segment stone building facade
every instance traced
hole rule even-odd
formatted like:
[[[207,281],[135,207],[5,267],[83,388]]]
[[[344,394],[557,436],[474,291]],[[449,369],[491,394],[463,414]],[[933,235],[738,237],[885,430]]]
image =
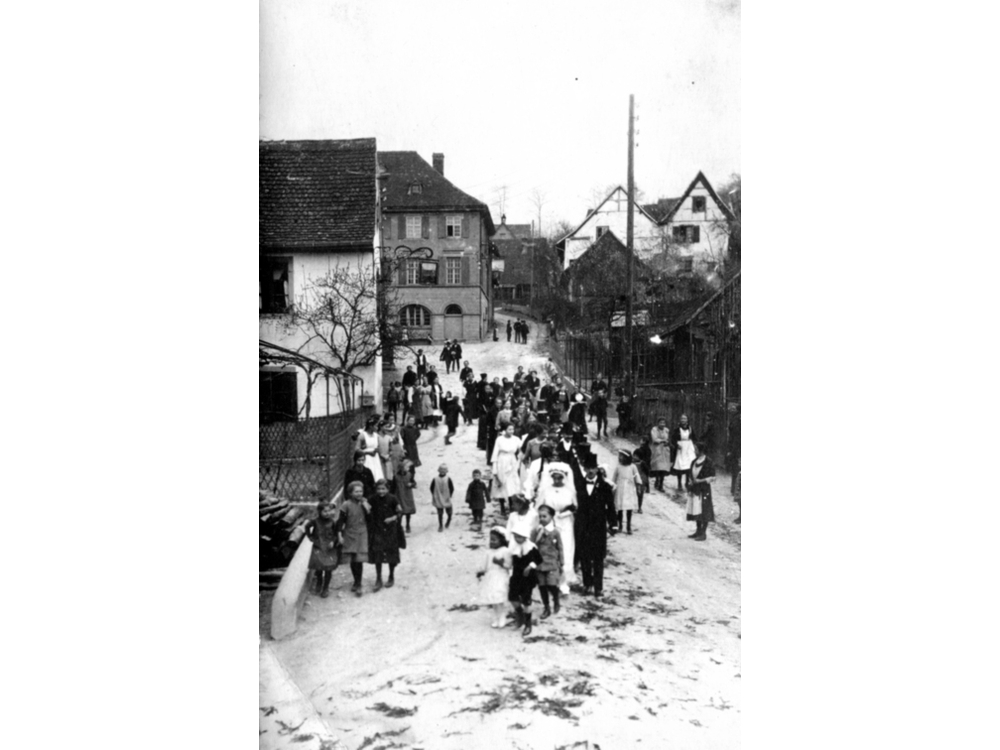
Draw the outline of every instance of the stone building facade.
[[[395,270],[392,281],[402,320],[411,341],[482,340],[488,335],[493,317],[493,301],[491,277],[491,238],[495,228],[487,205],[460,190],[444,177],[444,154],[433,154],[433,167],[414,151],[379,152],[379,166],[383,170],[382,233],[384,257],[394,260]]]

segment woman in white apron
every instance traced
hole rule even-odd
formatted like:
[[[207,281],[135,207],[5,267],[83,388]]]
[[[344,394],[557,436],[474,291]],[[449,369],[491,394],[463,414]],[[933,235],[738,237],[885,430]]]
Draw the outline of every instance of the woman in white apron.
[[[674,428],[671,434],[672,474],[677,475],[678,491],[682,490],[682,478],[686,480],[683,485],[690,485],[690,468],[696,457],[696,453],[693,438],[693,432],[690,426],[686,415],[681,415],[679,427]]]
[[[365,467],[371,471],[376,482],[380,479],[385,479],[381,460],[378,454],[379,442],[377,427],[379,421],[378,417],[371,417],[367,421],[365,429],[360,431],[359,434],[357,450],[363,452],[365,457]]]

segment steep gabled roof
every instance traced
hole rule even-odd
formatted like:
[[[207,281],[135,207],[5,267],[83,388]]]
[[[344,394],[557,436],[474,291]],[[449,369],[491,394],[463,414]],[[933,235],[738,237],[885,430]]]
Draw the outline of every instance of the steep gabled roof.
[[[495,234],[495,227],[487,205],[457,188],[414,151],[383,151],[378,153],[379,164],[388,172],[383,199],[383,209],[387,211],[414,210],[428,211],[435,210],[477,211],[483,215],[490,235]],[[420,192],[411,192],[410,186],[420,184]]]
[[[595,241],[577,258],[573,260],[565,272],[572,273],[574,269],[578,269],[587,265],[585,259],[589,256],[598,256],[603,253],[611,253],[618,252],[624,255],[628,252],[626,244],[615,235],[610,229]],[[637,267],[646,272],[653,272],[651,266],[640,258],[633,249],[632,255]]]
[[[620,185],[612,189],[602,202],[595,208],[589,211],[583,221],[574,229],[553,243],[557,246],[561,245],[566,239],[570,238],[578,232],[603,206],[619,189],[627,194],[627,190]],[[636,208],[656,225],[658,223],[656,218],[649,214],[642,205],[635,203]]]
[[[643,205],[644,210],[658,223],[674,209],[680,202],[681,198],[661,198],[656,203]]]
[[[701,181],[717,204],[729,220],[735,218],[733,212],[720,198],[703,173],[699,171],[682,196],[678,199],[664,216],[657,222],[662,225],[670,221],[675,213],[692,191],[699,181]]]
[[[374,138],[348,140],[259,141],[259,242],[262,247],[306,248],[372,247],[376,221],[376,142]]]

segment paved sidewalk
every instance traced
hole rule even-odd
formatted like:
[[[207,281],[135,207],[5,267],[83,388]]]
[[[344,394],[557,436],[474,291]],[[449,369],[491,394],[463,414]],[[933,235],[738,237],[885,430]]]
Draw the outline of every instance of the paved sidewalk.
[[[259,672],[260,702],[259,733],[261,750],[277,750],[281,748],[298,748],[306,750],[339,750],[344,746],[337,742],[314,708],[291,678],[268,643],[262,642],[259,648]]]

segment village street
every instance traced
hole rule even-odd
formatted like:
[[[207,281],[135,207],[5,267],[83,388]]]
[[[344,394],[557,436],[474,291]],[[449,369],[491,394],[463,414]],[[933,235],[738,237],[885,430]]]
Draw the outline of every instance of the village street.
[[[462,425],[451,446],[444,445],[445,426],[421,434],[415,515],[393,588],[373,593],[374,568],[365,565],[363,597],[351,595],[348,566],[335,570],[330,598],[309,597],[296,634],[285,641],[264,641],[261,647],[305,697],[316,714],[293,721],[272,708],[262,670],[260,747],[422,748],[429,750],[484,748],[731,748],[739,745],[740,722],[741,622],[739,528],[725,475],[714,479],[718,523],[710,525],[707,543],[686,538],[694,530],[673,490],[677,480],[667,479],[668,494],[647,494],[643,514],[633,517],[633,535],[610,538],[603,600],[574,593],[564,599],[562,612],[538,623],[527,639],[514,628],[490,629],[488,609],[478,607],[476,570],[487,547],[487,531],[472,532],[464,494],[474,468],[486,469],[485,453],[476,449],[476,425]],[[500,314],[500,342],[463,343],[464,355],[476,373],[511,377],[519,364],[546,377],[546,354],[539,323],[533,323],[528,345],[507,343]],[[439,534],[428,487],[440,463],[446,463],[456,488],[455,517],[450,528]],[[613,467],[616,446],[629,444],[617,438],[597,442],[590,433],[599,462]],[[424,347],[440,371],[445,389],[460,392],[457,373],[444,375],[436,347]]]

